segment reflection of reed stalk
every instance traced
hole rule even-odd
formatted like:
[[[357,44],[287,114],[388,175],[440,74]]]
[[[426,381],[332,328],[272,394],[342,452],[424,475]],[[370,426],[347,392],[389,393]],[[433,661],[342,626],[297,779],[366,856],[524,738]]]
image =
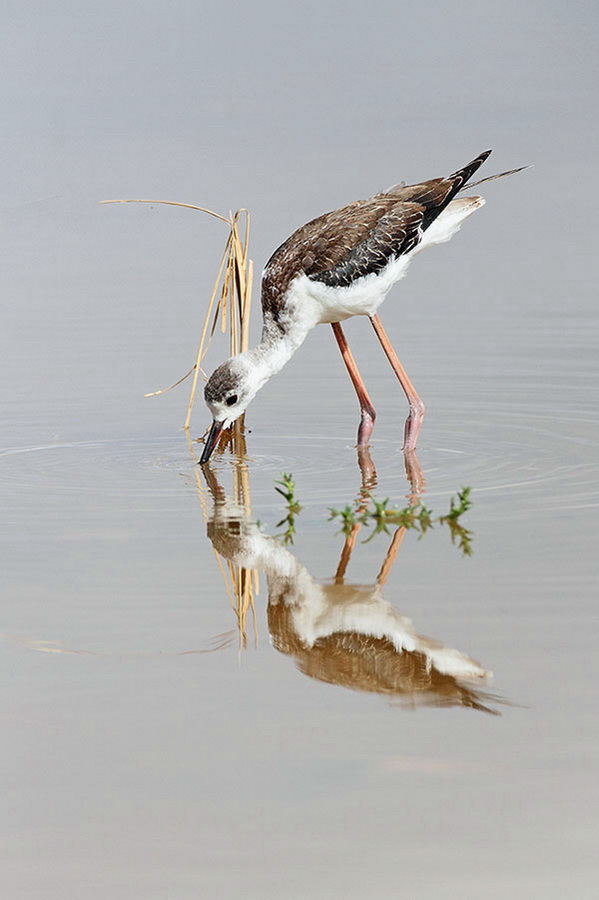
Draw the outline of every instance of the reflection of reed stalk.
[[[259,574],[257,569],[246,569],[236,565],[227,560],[235,599],[234,608],[237,616],[240,648],[247,646],[247,614],[251,609],[253,624],[253,628],[256,645],[258,636],[256,613],[254,599],[259,592]],[[232,441],[236,461],[233,473],[233,492],[236,505],[244,507],[245,521],[251,521],[251,503],[249,471],[246,461],[246,452],[245,437],[241,428],[234,427]]]
[[[226,592],[236,615],[240,650],[247,646],[247,616],[251,611],[255,646],[258,641],[257,621],[255,607],[255,597],[259,592],[259,572],[255,569],[248,569],[234,564],[221,556],[213,546],[213,551],[224,582]],[[232,435],[233,451],[236,457],[233,472],[233,494],[235,505],[244,509],[244,518],[251,521],[251,502],[249,472],[245,458],[245,438],[241,430]],[[195,465],[194,470],[196,485],[196,490],[204,518],[207,522],[209,516],[206,490],[201,478],[199,467]],[[188,444],[192,458],[197,462],[194,452],[194,443],[187,432]],[[209,480],[212,476],[209,469],[204,473]],[[217,494],[222,493],[215,481]]]

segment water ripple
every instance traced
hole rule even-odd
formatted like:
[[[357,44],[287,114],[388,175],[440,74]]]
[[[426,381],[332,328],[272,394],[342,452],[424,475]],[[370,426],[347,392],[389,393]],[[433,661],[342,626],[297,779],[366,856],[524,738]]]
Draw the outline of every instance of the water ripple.
[[[599,466],[594,439],[595,422],[578,421],[565,437],[560,422],[550,416],[522,417],[507,416],[498,418],[491,429],[487,420],[482,427],[447,428],[444,442],[424,444],[419,458],[426,478],[429,498],[450,494],[466,483],[479,495],[512,495],[511,515],[515,509],[571,510],[599,505]],[[0,485],[144,497],[172,495],[181,491],[181,474],[189,485],[195,485],[200,444],[190,446],[182,435],[146,439],[130,438],[20,447],[0,450]],[[273,498],[272,481],[283,471],[292,472],[304,503],[334,504],[359,485],[355,451],[347,441],[325,434],[280,435],[256,432],[248,437],[248,467],[251,475],[254,498]],[[396,442],[377,437],[371,449],[378,476],[377,493],[399,499],[406,491],[403,456]],[[214,460],[215,472],[224,474],[236,462],[230,453]]]

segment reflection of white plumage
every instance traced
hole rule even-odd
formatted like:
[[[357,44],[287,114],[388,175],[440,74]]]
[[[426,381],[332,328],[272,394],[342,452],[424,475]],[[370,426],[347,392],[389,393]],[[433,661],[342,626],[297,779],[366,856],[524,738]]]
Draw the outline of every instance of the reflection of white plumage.
[[[276,539],[261,533],[242,508],[223,499],[221,494],[208,525],[208,534],[218,552],[239,567],[264,571],[268,585],[268,623],[274,646],[282,652],[294,656],[301,671],[316,679],[358,690],[382,693],[415,705],[463,705],[491,712],[484,702],[494,699],[461,682],[480,682],[490,677],[490,673],[469,656],[416,633],[411,622],[384,598],[380,581],[370,585],[345,584],[339,577],[334,583],[321,583],[315,580],[297,558]]]

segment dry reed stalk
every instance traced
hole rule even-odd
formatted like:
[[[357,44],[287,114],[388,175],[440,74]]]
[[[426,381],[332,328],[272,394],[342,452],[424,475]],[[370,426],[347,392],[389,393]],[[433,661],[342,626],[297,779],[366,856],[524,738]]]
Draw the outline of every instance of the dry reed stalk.
[[[147,393],[146,397],[159,395],[173,389],[194,373],[184,428],[189,429],[200,372],[206,377],[200,365],[207,352],[219,321],[224,334],[229,326],[229,348],[231,357],[249,349],[249,332],[252,296],[253,262],[249,258],[250,216],[249,211],[242,208],[226,217],[206,208],[182,202],[140,199],[119,199],[100,202],[104,204],[119,203],[146,203],[160,205],[168,205],[198,210],[220,220],[229,226],[229,232],[202,327],[199,345],[195,363],[187,373],[167,388]],[[232,440],[234,447],[243,433],[243,416],[235,424],[231,434],[227,435],[221,446]],[[240,218],[245,216],[245,226],[242,237],[240,233]]]
[[[229,333],[230,355],[234,356],[249,349],[249,326],[251,310],[253,264],[249,257],[250,214],[246,209],[239,209],[229,220],[230,231],[204,322],[196,360],[194,378],[184,427],[188,430],[194,403],[200,367],[212,339],[217,323],[220,317],[222,331],[226,332],[227,316],[229,323]],[[245,230],[243,243],[239,233],[239,223],[241,215],[245,215]],[[208,340],[206,340],[208,329],[217,294],[219,298],[214,313],[213,325]],[[243,433],[243,417],[235,425],[234,433]]]

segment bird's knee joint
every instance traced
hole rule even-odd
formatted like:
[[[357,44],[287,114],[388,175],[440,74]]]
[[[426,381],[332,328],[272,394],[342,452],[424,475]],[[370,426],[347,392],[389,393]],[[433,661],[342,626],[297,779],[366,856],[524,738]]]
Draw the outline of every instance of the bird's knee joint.
[[[424,402],[419,398],[417,398],[410,403],[410,410],[412,414],[422,417],[425,413],[426,409]]]
[[[368,422],[374,424],[376,418],[376,410],[372,407],[363,407],[361,410],[361,422]]]

